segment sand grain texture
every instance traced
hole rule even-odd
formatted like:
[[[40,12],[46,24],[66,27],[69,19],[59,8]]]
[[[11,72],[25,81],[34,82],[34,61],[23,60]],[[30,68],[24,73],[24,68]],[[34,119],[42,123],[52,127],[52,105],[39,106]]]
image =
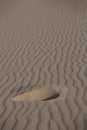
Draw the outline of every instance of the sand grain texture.
[[[87,1],[85,0],[20,0],[12,2],[11,0],[7,2],[1,0],[0,3],[0,130],[87,130]],[[54,90],[56,85],[56,90],[61,88],[60,95],[58,100],[52,100],[52,102],[48,100],[42,101],[37,101],[25,102],[27,101],[13,102],[12,100],[15,96],[23,94],[32,91],[41,89],[45,89],[47,93],[46,97],[47,96],[51,96],[47,94],[49,89]]]

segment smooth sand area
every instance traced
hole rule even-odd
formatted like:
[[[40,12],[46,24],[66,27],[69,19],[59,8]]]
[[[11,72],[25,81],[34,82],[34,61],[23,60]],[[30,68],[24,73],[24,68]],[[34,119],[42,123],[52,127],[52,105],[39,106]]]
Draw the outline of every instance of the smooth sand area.
[[[44,85],[42,89],[38,89],[28,92],[22,94],[14,97],[12,100],[13,101],[48,101],[52,100],[50,101],[56,100],[60,100],[60,101],[64,99],[65,98],[66,98],[68,92],[68,88],[66,87],[62,87],[58,86],[54,87],[53,85],[53,89],[51,88],[46,88]]]
[[[0,0],[0,130],[87,130],[87,0]]]
[[[17,96],[12,99],[12,101],[39,101],[49,99],[49,101],[51,97],[55,98],[54,97],[56,98],[59,97],[59,94],[58,94],[50,89],[45,88],[47,89],[42,89],[31,91],[33,92],[28,92],[21,95]]]

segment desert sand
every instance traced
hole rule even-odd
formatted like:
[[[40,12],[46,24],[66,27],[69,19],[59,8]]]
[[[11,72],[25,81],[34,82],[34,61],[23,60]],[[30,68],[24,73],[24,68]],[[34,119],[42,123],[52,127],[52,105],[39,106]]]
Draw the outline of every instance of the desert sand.
[[[87,1],[85,0],[14,0],[0,0],[0,130],[87,130]]]

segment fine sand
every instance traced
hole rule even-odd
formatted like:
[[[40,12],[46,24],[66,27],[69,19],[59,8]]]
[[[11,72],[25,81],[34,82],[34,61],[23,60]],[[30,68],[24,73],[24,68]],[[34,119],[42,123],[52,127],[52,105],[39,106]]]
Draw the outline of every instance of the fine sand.
[[[48,88],[44,86],[42,89],[38,89],[30,92],[27,92],[23,94],[17,96],[12,99],[12,101],[48,101],[46,100],[51,101],[49,100],[53,101],[52,100],[54,101],[55,100],[53,99],[58,100],[60,101],[62,98],[62,100],[65,99],[66,95],[67,96],[68,91],[67,87],[59,87],[58,85],[56,89],[53,85],[53,88],[49,89],[51,88],[48,89]]]
[[[0,0],[0,130],[87,130],[87,1],[85,0],[13,0]]]

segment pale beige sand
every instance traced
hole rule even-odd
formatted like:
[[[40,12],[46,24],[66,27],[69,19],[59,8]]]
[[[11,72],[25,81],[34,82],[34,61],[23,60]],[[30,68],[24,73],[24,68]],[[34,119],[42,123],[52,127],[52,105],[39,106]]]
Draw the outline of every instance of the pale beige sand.
[[[87,0],[4,0],[0,0],[0,130],[87,130]],[[15,102],[11,100],[16,96],[27,93],[28,91],[31,97],[39,100],[30,101],[26,102],[26,101]],[[52,100],[44,100],[53,95],[54,95],[53,91],[48,91],[53,90],[60,92],[60,96],[56,99]],[[46,91],[45,93],[39,91],[40,89]],[[35,91],[35,94],[32,93]]]
[[[55,93],[53,90],[45,88],[37,90],[36,90],[29,92],[23,94],[15,97],[11,100],[14,101],[40,101],[48,98],[54,95],[55,95],[56,91]]]
[[[59,100],[60,101],[66,98],[67,94],[68,94],[68,90],[67,87],[63,87],[57,86],[58,87],[53,87],[53,89],[47,88],[43,86],[43,88],[42,89],[38,89],[28,92],[25,93],[17,96],[12,99],[12,101],[50,101],[51,99],[51,101],[55,100]]]

